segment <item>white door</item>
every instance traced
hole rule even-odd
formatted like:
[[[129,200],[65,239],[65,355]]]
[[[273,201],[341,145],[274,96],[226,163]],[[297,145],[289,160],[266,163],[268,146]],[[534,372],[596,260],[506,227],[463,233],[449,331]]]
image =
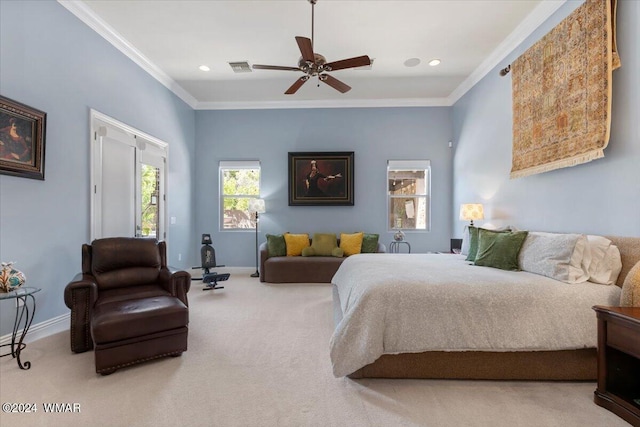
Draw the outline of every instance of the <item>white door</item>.
[[[167,237],[164,228],[166,196],[165,192],[166,144],[99,113],[92,110],[92,220],[91,239],[110,237],[154,237],[161,241]]]

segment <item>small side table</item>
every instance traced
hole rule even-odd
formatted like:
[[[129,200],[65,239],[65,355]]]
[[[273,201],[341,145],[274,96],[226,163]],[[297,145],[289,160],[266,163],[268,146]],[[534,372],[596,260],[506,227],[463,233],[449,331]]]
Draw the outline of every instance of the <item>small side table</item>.
[[[32,322],[35,314],[36,304],[34,294],[40,291],[40,288],[32,287],[22,287],[7,293],[0,293],[0,301],[15,299],[16,305],[16,313],[12,335],[11,342],[0,347],[10,346],[11,351],[0,355],[0,357],[11,356],[17,359],[18,367],[25,370],[30,369],[31,365],[29,361],[22,363],[20,356],[21,352],[26,346],[24,341]],[[22,330],[18,338],[19,327],[22,326]]]
[[[389,246],[389,252],[392,253],[400,253],[400,245],[404,244],[405,245],[407,246],[407,253],[411,253],[411,247],[409,243],[410,242],[402,241],[392,241]]]
[[[640,307],[610,307],[596,306],[592,308],[597,312],[598,326],[597,387],[594,393],[594,402],[619,416],[634,426],[640,427]]]

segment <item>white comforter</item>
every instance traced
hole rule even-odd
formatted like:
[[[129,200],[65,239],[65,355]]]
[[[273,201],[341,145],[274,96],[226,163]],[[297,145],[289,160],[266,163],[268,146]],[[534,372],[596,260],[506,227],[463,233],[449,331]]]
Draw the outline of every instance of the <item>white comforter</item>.
[[[596,317],[592,305],[619,305],[620,287],[589,283],[568,284],[528,272],[514,272],[472,265],[459,255],[431,254],[362,254],[345,259],[331,282],[337,287],[343,315],[331,339],[330,350],[334,376],[345,376],[374,361],[383,354],[389,354],[431,351],[531,351],[594,348],[597,342]]]

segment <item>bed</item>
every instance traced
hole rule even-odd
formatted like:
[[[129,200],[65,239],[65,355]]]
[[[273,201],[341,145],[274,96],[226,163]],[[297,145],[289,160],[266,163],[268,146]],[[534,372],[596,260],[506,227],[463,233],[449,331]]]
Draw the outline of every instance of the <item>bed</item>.
[[[628,272],[640,259],[640,238],[608,237],[620,250],[622,268],[615,285],[608,286],[589,282],[569,284],[525,271],[508,271],[471,265],[463,256],[450,254],[362,254],[345,260],[333,279],[334,313],[336,328],[330,342],[330,352],[334,376],[356,378],[423,378],[533,380],[596,380],[596,354],[597,330],[593,305],[620,306],[621,287]]]

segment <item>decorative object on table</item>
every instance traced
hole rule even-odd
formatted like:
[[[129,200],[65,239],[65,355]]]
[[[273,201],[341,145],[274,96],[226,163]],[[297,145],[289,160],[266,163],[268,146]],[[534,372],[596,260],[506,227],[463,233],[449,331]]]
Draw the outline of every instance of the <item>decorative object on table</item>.
[[[10,292],[19,288],[25,283],[26,279],[25,275],[20,271],[12,267],[15,262],[3,262],[1,264],[2,268],[0,272],[0,292]]]
[[[473,227],[474,225],[473,220],[479,220],[484,219],[483,205],[478,203],[473,204],[462,204],[460,208],[460,212],[459,217],[460,220],[470,220],[469,226]]]
[[[603,157],[610,137],[612,87],[612,71],[620,65],[615,48],[615,20],[616,0],[588,0],[573,12],[511,64],[513,103],[513,141],[511,179],[585,163]]]
[[[394,235],[393,237],[395,241],[400,242],[400,241],[404,241],[405,237],[405,235],[403,231],[401,230],[397,230]]]
[[[263,199],[255,198],[250,200],[248,210],[250,213],[254,213],[255,217],[255,249],[256,265],[256,269],[255,273],[251,274],[251,277],[259,277],[258,262],[258,234],[259,218],[259,214],[265,212],[265,200]]]
[[[11,175],[21,177],[44,180],[45,141],[46,125],[46,113],[0,95],[0,174]]]
[[[289,185],[288,187],[289,206],[354,206],[354,152],[288,152],[288,159]]]

